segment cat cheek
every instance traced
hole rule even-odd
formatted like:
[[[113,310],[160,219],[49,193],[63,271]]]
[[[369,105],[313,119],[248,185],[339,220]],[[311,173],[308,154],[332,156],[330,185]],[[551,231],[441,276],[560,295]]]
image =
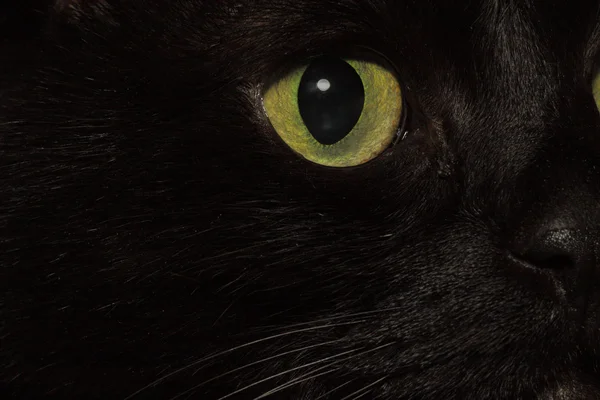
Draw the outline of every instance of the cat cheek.
[[[112,6],[104,0],[55,0],[53,10],[57,14],[68,22],[75,24],[79,23],[84,18],[104,22],[112,21],[111,12],[112,14]],[[113,25],[115,24],[113,20]]]

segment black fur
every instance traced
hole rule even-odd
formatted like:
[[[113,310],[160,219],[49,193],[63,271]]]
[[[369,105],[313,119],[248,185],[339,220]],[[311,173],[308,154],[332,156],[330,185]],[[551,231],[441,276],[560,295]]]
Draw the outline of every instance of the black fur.
[[[591,93],[600,47],[600,5],[597,1],[483,0],[460,2],[433,0],[96,0],[18,1],[0,6],[0,196],[0,376],[4,398],[123,399],[253,399],[265,393],[276,399],[518,399],[600,399],[600,284],[597,259],[600,216],[600,118]],[[351,169],[330,169],[305,162],[282,144],[263,113],[260,96],[264,83],[285,66],[316,55],[365,45],[387,57],[398,68],[411,112],[408,137],[373,162]],[[561,228],[567,234],[551,243],[539,235]]]

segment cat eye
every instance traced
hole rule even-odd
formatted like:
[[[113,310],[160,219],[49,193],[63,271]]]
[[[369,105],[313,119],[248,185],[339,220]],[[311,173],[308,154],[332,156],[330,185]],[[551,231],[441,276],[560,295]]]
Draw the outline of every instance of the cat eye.
[[[389,148],[397,135],[404,107],[401,86],[392,68],[383,61],[363,58],[340,58],[332,56],[321,56],[280,76],[267,88],[263,98],[264,109],[275,131],[290,148],[309,161],[329,167],[350,167],[365,163],[375,158]]]
[[[600,111],[600,72],[598,72],[595,77],[592,83],[592,91],[595,102],[599,111]]]

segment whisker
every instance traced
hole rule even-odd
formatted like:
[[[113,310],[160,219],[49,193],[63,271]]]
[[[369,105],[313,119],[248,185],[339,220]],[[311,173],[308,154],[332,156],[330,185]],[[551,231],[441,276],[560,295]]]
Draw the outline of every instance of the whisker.
[[[359,396],[352,399],[355,400],[370,392],[370,390],[369,389],[388,378],[390,376],[386,376],[382,378],[381,378],[370,384],[348,395],[341,399],[342,400],[348,400],[354,396],[357,395]]]
[[[360,349],[355,349],[347,351],[315,361],[296,367],[287,370],[270,376],[266,378],[260,380],[236,390],[224,396],[219,398],[218,400],[223,400],[241,392],[265,382],[286,374],[294,371],[312,366],[333,359],[340,357],[344,355],[359,351]]]
[[[124,400],[129,400],[147,389],[152,387],[173,376],[196,366],[201,363],[232,352],[244,348],[260,343],[282,337],[304,332],[335,327],[345,325],[349,325],[353,323],[341,323],[339,324],[329,324],[286,332],[270,336],[266,338],[259,339],[218,353],[195,361],[187,365],[158,378],[154,381],[138,390],[125,398]]]
[[[325,397],[346,386],[354,381],[354,379],[352,379],[348,381],[323,394],[313,400],[319,400]]]
[[[316,374],[313,373],[329,368],[338,362],[333,362],[310,372],[306,374],[300,376],[286,383],[276,387],[262,394],[253,400],[259,400],[281,391],[298,384],[339,370],[339,368],[330,369],[324,372]]]
[[[371,392],[368,390],[363,393],[358,395],[351,400],[357,400],[369,394]]]
[[[361,350],[362,348],[344,352],[309,363],[296,367],[287,370],[273,375],[269,377],[253,383],[235,391],[225,396],[218,399],[219,400],[223,400],[240,392],[277,377],[294,371],[332,359]],[[366,350],[340,360],[336,359],[333,363],[320,367],[319,370],[341,362],[350,360],[357,357],[388,347],[394,344],[394,341],[386,344],[378,346],[374,348]],[[293,379],[299,379],[306,375],[301,376]],[[288,382],[285,385],[292,383]],[[314,370],[310,373],[316,372]]]
[[[281,329],[286,329],[295,328],[312,324],[332,321],[346,318],[350,319],[355,317],[374,316],[378,314],[386,312],[391,311],[401,310],[401,307],[392,307],[384,309],[360,312],[344,315],[338,315],[326,318],[295,324],[285,326],[280,328],[276,327],[272,330]],[[358,321],[355,323],[361,322],[365,322],[363,321]]]
[[[319,400],[328,396],[338,390],[344,387],[345,386],[347,386],[353,382],[354,382],[354,379],[350,379],[349,381],[345,382],[340,385],[335,387],[329,391],[324,393],[318,397],[313,400]]]
[[[174,400],[187,393],[192,390],[197,389],[204,385],[228,375],[234,373],[252,366],[285,356],[291,354],[304,351],[309,349],[324,346],[342,341],[339,339],[335,340],[317,344],[303,347],[299,349],[291,350],[258,360],[247,364],[216,376],[211,378],[176,396],[171,399]]]

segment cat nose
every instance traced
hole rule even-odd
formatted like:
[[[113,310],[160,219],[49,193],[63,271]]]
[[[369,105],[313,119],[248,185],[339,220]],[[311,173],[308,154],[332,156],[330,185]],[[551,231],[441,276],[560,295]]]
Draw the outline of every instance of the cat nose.
[[[539,268],[546,269],[576,269],[587,268],[590,264],[594,264],[594,249],[587,239],[586,235],[580,230],[575,228],[552,228],[548,229],[542,229],[535,233],[526,247],[522,249],[519,255],[525,260]]]
[[[560,282],[568,301],[580,311],[585,312],[587,301],[593,290],[599,283],[598,276],[597,241],[591,234],[581,227],[574,224],[568,225],[555,220],[544,224],[527,240],[515,249],[518,257],[533,267],[551,274],[556,279]]]

